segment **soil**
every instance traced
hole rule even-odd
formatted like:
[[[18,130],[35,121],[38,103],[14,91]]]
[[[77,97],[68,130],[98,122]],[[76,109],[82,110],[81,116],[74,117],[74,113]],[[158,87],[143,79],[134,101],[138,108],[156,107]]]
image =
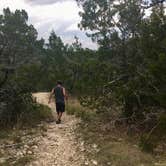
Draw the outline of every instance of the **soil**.
[[[83,150],[84,148],[82,143],[78,141],[75,137],[75,129],[81,120],[72,116],[70,116],[64,113],[61,124],[56,124],[56,122],[54,121],[47,124],[47,131],[45,132],[43,137],[39,140],[38,141],[38,149],[34,152],[35,158],[36,159],[27,165],[29,166],[81,166],[86,161]],[[56,114],[55,107],[54,103],[48,104],[48,98],[49,94],[47,93],[37,93],[33,95],[39,103],[47,105],[52,109],[55,118],[56,118]]]

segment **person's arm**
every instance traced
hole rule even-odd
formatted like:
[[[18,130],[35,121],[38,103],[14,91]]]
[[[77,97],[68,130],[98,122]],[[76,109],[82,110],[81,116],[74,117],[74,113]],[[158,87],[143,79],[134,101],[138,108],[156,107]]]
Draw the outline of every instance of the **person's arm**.
[[[53,88],[50,94],[48,104],[50,104],[51,100],[52,97],[54,93],[54,89]]]
[[[68,99],[68,98],[65,88],[63,88],[63,94],[66,100]]]

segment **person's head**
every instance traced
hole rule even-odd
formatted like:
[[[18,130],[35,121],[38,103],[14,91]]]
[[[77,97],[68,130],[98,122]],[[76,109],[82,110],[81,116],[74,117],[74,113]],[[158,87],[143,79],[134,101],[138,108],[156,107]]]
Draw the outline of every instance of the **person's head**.
[[[58,80],[57,83],[58,85],[62,85],[62,81]]]

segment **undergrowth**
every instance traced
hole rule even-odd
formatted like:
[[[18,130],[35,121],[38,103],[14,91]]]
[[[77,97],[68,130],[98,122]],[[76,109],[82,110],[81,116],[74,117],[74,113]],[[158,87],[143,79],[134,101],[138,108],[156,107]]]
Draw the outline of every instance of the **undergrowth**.
[[[18,120],[17,125],[21,127],[28,126],[32,127],[41,122],[41,121],[45,121],[49,120],[48,121],[53,119],[53,116],[50,108],[47,106],[39,104],[37,104],[33,107],[35,108],[30,111],[31,112],[26,112],[21,115]]]
[[[86,151],[87,157],[91,159],[97,159],[99,165],[104,166],[110,165],[125,166],[138,166],[142,165],[147,166],[152,166],[156,163],[160,163],[160,160],[164,159],[165,153],[160,154],[156,154],[146,153],[147,152],[152,152],[154,147],[155,149],[160,143],[160,141],[156,141],[156,138],[151,139],[147,140],[147,134],[135,133],[135,135],[128,135],[126,131],[127,131],[127,126],[119,127],[117,128],[112,124],[111,119],[115,117],[110,118],[111,114],[99,114],[95,112],[97,111],[91,110],[86,109],[88,108],[81,107],[79,103],[75,101],[71,101],[67,106],[67,114],[74,115],[82,119],[81,123],[77,130],[78,130],[78,138],[81,132],[81,137],[85,140],[86,146],[89,150]],[[165,121],[162,117],[161,123],[160,121],[159,127],[163,126],[162,127],[162,134],[165,130]],[[95,152],[92,147],[93,144],[97,144],[99,150]],[[158,140],[162,138],[160,137]],[[154,144],[157,143],[157,145]]]

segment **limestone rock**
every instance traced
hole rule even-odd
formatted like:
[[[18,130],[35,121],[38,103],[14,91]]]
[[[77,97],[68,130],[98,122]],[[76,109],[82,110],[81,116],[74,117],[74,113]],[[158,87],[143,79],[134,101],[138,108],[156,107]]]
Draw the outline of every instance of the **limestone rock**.
[[[92,160],[93,165],[98,165],[98,162],[96,160]]]
[[[92,146],[95,150],[98,146],[96,144],[93,144]]]
[[[16,154],[16,156],[21,157],[23,156],[23,153],[20,151],[19,150]]]
[[[87,161],[83,164],[88,165],[89,165],[89,162]]]
[[[24,148],[27,149],[30,147],[28,145],[24,145]]]
[[[7,160],[5,158],[0,158],[0,164],[2,164]]]
[[[27,154],[32,155],[34,153],[31,151],[27,151]]]
[[[39,146],[36,145],[32,146],[32,149],[38,149],[38,147]]]

